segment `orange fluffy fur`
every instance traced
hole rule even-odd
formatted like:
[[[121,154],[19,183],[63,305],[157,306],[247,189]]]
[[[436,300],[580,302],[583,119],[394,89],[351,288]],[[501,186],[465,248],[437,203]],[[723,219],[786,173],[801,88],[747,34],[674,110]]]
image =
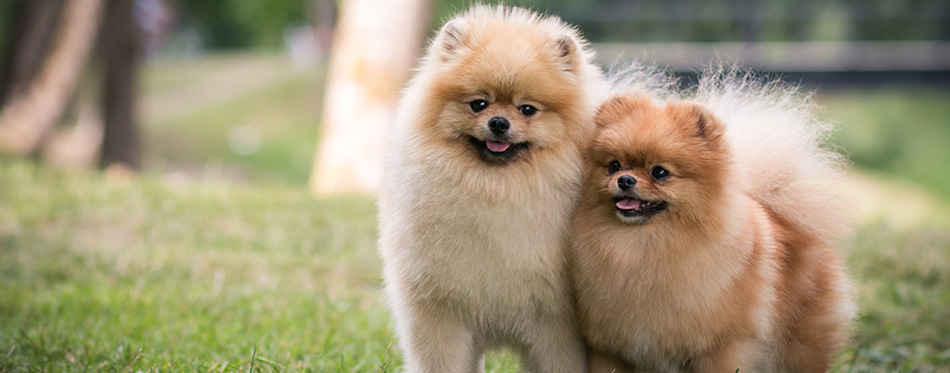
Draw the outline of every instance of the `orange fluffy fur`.
[[[572,266],[581,327],[591,350],[589,368],[591,372],[632,370],[732,372],[736,371],[825,371],[847,337],[846,329],[855,311],[850,294],[850,283],[832,246],[849,225],[844,203],[817,175],[835,179],[840,173],[839,156],[818,146],[822,134],[795,96],[775,87],[758,86],[741,77],[719,75],[704,82],[693,101],[656,102],[644,95],[616,94],[601,106],[596,119],[598,131],[588,156],[583,200],[573,222]],[[643,213],[622,210],[632,199],[656,208]],[[637,183],[625,190],[620,187],[623,174],[633,177]],[[654,170],[659,165],[667,174]]]

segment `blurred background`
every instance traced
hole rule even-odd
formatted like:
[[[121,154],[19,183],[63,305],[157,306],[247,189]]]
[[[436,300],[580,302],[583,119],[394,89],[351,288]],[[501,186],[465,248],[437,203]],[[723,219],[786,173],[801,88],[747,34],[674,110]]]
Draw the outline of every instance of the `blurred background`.
[[[81,318],[59,329],[44,323],[55,315],[31,294],[47,294],[54,304],[70,305],[49,283],[89,283],[91,293],[103,282],[119,286],[118,294],[150,294],[134,268],[170,283],[181,273],[180,291],[165,300],[194,305],[192,285],[207,280],[216,304],[241,307],[247,302],[214,298],[233,281],[246,280],[258,300],[301,294],[271,287],[276,283],[327,294],[325,312],[377,316],[354,327],[357,333],[369,333],[378,368],[398,364],[383,307],[371,289],[378,285],[372,194],[378,173],[380,140],[399,94],[428,37],[448,18],[469,6],[469,0],[240,0],[0,0],[0,264],[0,320],[0,355],[30,365],[44,355],[69,366],[83,350],[93,362],[98,346],[69,340],[90,322]],[[945,0],[556,0],[507,2],[557,15],[580,28],[605,67],[634,58],[670,69],[688,86],[698,70],[712,63],[727,62],[813,90],[822,116],[839,124],[833,140],[854,164],[851,187],[859,201],[861,223],[856,240],[845,249],[861,287],[859,297],[871,305],[863,314],[858,338],[842,361],[845,366],[897,369],[946,369],[950,360],[950,178],[950,3]],[[247,341],[239,353],[209,342],[191,347],[206,368],[255,363]],[[271,362],[280,367],[326,366],[317,359],[283,354],[287,346],[269,343],[269,333],[252,335],[270,348]],[[133,346],[146,353],[155,336],[117,343],[122,353],[107,359],[113,368],[137,367]],[[360,366],[359,351],[342,349],[339,370]],[[67,336],[62,344],[32,355],[41,339],[59,334]],[[202,316],[164,315],[185,320],[221,320],[215,305]],[[360,344],[330,333],[322,346]],[[320,319],[307,324],[318,329],[341,321]],[[175,352],[153,361],[158,366],[177,360]],[[270,307],[250,316],[266,324]],[[138,248],[116,257],[115,248]],[[264,250],[275,250],[280,256],[260,256]],[[264,232],[259,239],[245,231]],[[301,205],[321,213],[302,212]]]
[[[322,120],[334,120],[323,112],[325,93],[340,86],[327,86],[335,28],[343,1],[305,0],[218,2],[178,0],[90,1],[86,9],[103,2],[102,14],[77,14],[76,27],[87,26],[85,49],[55,42],[57,33],[69,25],[63,0],[11,0],[0,3],[0,101],[8,110],[19,97],[42,103],[49,115],[42,119],[8,119],[0,128],[6,154],[19,154],[66,166],[92,168],[120,162],[136,170],[184,178],[223,178],[227,180],[302,184],[311,177]],[[882,1],[746,1],[724,0],[694,1],[524,1],[512,3],[555,14],[578,26],[595,47],[604,66],[634,58],[679,72],[687,85],[692,73],[715,61],[733,63],[816,90],[828,117],[842,123],[836,138],[858,167],[913,181],[929,192],[950,200],[949,118],[946,105],[950,80],[950,5],[943,0]],[[400,47],[372,49],[368,57],[388,53],[400,56],[376,63],[402,87],[426,37],[451,15],[467,7],[470,1],[413,0],[393,6],[391,11],[364,11],[349,27],[357,31],[336,34],[339,41],[367,45],[375,38]],[[386,23],[409,31],[397,36],[374,23]],[[349,127],[358,127],[363,108],[347,121]],[[55,85],[60,92],[42,94],[51,81],[70,83]],[[342,54],[359,55],[359,51],[336,45]],[[416,25],[401,28],[392,19],[408,20]],[[56,48],[66,49],[67,58],[56,60]],[[356,64],[341,57],[339,65]],[[384,86],[376,76],[371,85]],[[390,96],[399,88],[386,87]]]
[[[179,178],[222,178],[226,180],[301,184],[324,168],[330,175],[348,172],[319,164],[318,135],[328,133],[341,138],[331,143],[358,143],[344,132],[321,130],[321,123],[332,130],[338,120],[357,128],[366,108],[331,116],[322,109],[332,98],[324,95],[346,83],[327,85],[338,15],[344,3],[358,9],[357,1],[305,0],[214,2],[180,0],[91,0],[83,8],[103,7],[99,12],[70,12],[62,0],[11,0],[0,3],[0,96],[6,119],[0,130],[4,153],[25,155],[58,165],[83,168],[104,167],[119,161],[132,169]],[[604,66],[635,58],[671,69],[688,84],[694,71],[721,60],[815,89],[828,117],[842,123],[836,138],[858,167],[913,181],[931,193],[950,200],[949,118],[946,106],[950,76],[950,5],[940,0],[882,1],[746,1],[724,0],[696,1],[524,1],[512,3],[555,14],[578,26],[595,47]],[[379,5],[339,28],[356,30],[336,34],[338,43],[370,46],[373,38],[398,47],[363,52],[337,44],[340,54],[363,56],[398,83],[385,88],[392,97],[405,80],[428,35],[452,14],[467,7],[468,1],[413,0],[397,5],[388,13]],[[44,106],[45,118],[30,118],[29,110],[17,110],[19,100]],[[68,27],[89,30],[84,34],[58,44],[57,33]],[[390,29],[410,29],[399,35],[373,24],[393,24]],[[370,100],[349,96],[330,109],[348,106],[344,101]],[[336,76],[367,74],[339,69]],[[341,67],[359,63],[339,57]],[[384,86],[377,75],[368,85]],[[380,126],[366,125],[360,136]],[[401,28],[394,19],[415,24]],[[373,57],[383,54],[396,55],[388,60]],[[373,185],[356,186],[372,191]]]

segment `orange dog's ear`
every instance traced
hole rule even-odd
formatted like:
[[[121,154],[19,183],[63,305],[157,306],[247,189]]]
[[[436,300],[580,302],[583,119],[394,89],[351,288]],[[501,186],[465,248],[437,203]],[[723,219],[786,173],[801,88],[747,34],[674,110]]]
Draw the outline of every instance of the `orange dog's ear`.
[[[708,143],[712,145],[718,145],[722,143],[725,129],[724,125],[708,108],[701,104],[695,103],[687,103],[686,106],[679,111],[679,117],[676,121],[682,123],[690,127],[684,129],[703,139]]]
[[[465,47],[467,26],[463,20],[456,19],[448,22],[442,27],[437,38],[435,39],[433,47],[437,52],[443,61],[448,61],[452,59]]]

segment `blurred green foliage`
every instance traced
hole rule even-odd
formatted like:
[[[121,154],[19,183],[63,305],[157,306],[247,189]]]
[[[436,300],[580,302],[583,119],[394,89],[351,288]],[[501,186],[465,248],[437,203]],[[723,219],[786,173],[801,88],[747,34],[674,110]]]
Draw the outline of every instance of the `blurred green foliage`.
[[[903,89],[893,88],[831,91],[822,93],[817,99],[826,109],[826,116],[838,122],[837,142],[847,153],[856,166],[915,181],[942,196],[945,200],[950,201],[950,147],[950,92],[946,89]]]
[[[950,39],[950,3],[944,0],[912,0],[902,1],[880,0],[859,1],[847,0],[679,0],[675,1],[655,0],[642,1],[604,0],[508,0],[505,4],[522,6],[548,13],[558,14],[567,21],[578,25],[587,37],[595,42],[616,41],[662,42],[667,41],[699,42],[753,40],[887,40]],[[260,48],[271,49],[281,47],[283,31],[287,26],[305,22],[321,7],[313,5],[319,0],[252,0],[230,1],[181,0],[165,2],[174,7],[179,17],[177,31],[196,30],[206,49]],[[0,0],[0,51],[5,51],[19,15],[20,6],[28,0]],[[432,27],[471,5],[472,0],[433,0]]]
[[[595,42],[696,42],[743,41],[855,40],[950,40],[950,3],[944,0],[913,0],[903,1],[881,0],[858,1],[848,0],[659,0],[637,1],[613,0],[511,0],[504,3],[556,14],[579,27],[587,38]],[[438,3],[437,16],[444,19],[472,4],[470,0],[443,0]]]
[[[272,49],[282,46],[283,31],[287,26],[306,22],[310,9],[308,5],[312,0],[253,0],[225,1],[182,0],[178,1],[165,1],[176,15],[177,20],[174,26],[179,33],[189,29],[197,31],[205,47],[212,49],[257,48]],[[22,16],[21,11],[26,1],[47,1],[45,0],[0,0],[0,54],[8,49],[12,36],[16,32],[17,22]]]
[[[306,21],[306,0],[256,0],[224,1],[184,0],[179,2],[185,21],[197,29],[202,36],[207,47],[217,49],[228,49],[254,47],[259,48],[276,48],[281,46],[284,28],[295,23],[302,23]]]
[[[147,65],[143,75],[143,108],[155,114],[143,116],[145,153],[144,160],[147,168],[158,173],[183,173],[189,176],[225,177],[232,180],[305,185],[309,176],[311,163],[317,142],[325,69],[317,67],[296,68],[279,53],[222,53],[187,61],[156,61]],[[251,131],[257,145],[253,151],[240,154],[234,151],[234,131],[239,128]]]

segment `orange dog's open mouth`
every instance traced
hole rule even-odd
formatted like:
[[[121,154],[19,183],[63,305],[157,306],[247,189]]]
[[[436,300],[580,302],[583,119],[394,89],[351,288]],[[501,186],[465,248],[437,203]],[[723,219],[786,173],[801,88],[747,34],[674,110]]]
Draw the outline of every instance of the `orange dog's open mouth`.
[[[633,218],[640,217],[647,218],[665,209],[667,204],[663,201],[646,201],[630,197],[623,197],[616,200],[615,205],[617,209],[617,213],[624,217]]]

